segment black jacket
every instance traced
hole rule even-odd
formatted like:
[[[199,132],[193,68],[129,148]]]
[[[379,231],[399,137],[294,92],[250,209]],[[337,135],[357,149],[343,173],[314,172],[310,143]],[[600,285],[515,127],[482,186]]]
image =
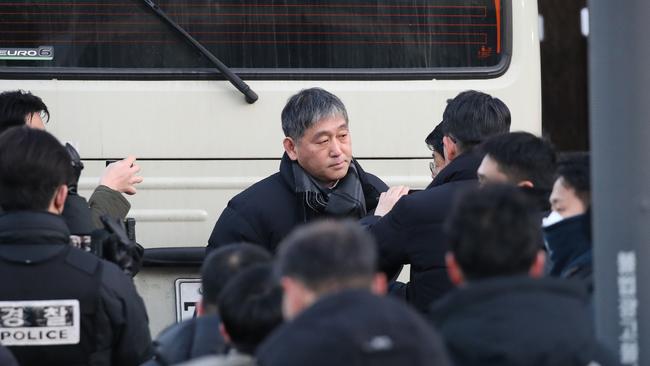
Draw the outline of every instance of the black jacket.
[[[214,249],[221,246],[239,242],[248,242],[261,245],[273,253],[281,240],[286,236],[297,226],[316,218],[308,208],[297,198],[291,161],[285,153],[281,161],[279,172],[253,185],[231,199],[216,223],[208,242],[208,250]],[[364,172],[357,162],[353,160],[359,174],[368,212],[374,210],[377,204],[380,193],[387,190],[387,185],[374,175]]]
[[[0,345],[0,365],[5,366],[19,366],[16,360],[8,349]]]
[[[583,288],[559,279],[535,279],[523,277],[497,278],[478,281],[449,294],[446,298],[433,305],[429,316],[444,338],[454,364],[460,366],[573,366],[586,366],[593,360],[604,366],[615,364],[612,358],[595,340],[593,326],[587,310],[588,298]]]
[[[206,315],[187,320],[169,327],[162,331],[158,337],[154,342],[154,359],[142,365],[145,366],[162,366],[173,365],[196,358],[209,355],[225,354],[228,349],[219,331],[220,321],[218,315]]]
[[[379,297],[362,290],[347,290],[342,292],[324,297],[305,310],[294,319],[273,332],[257,350],[258,362],[260,366],[330,366],[335,365],[358,366],[366,365],[381,366],[440,366],[449,364],[441,339],[420,315],[398,300],[385,297]]]
[[[67,300],[80,302],[80,344],[45,346],[17,346],[9,347],[22,366],[36,365],[138,365],[151,356],[150,336],[148,326],[148,320],[143,301],[137,293],[133,282],[116,266],[68,244],[70,235],[62,217],[45,212],[23,211],[0,214],[0,277],[14,279],[10,281],[0,281],[0,301],[14,302],[18,301]]]
[[[391,270],[403,264],[411,264],[410,281],[406,286],[406,299],[422,312],[426,312],[431,302],[439,298],[453,288],[446,273],[445,254],[448,248],[447,240],[443,232],[443,225],[458,194],[468,188],[475,187],[477,182],[476,173],[482,157],[470,151],[460,155],[442,170],[427,189],[402,197],[390,212],[382,218],[376,216],[364,218],[362,224],[369,226],[378,243],[380,258],[380,268],[392,276]]]

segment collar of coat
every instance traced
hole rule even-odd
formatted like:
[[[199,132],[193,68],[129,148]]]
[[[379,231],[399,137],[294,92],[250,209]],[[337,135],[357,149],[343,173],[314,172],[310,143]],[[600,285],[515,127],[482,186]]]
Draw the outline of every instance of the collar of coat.
[[[68,244],[70,233],[62,217],[45,211],[11,211],[0,214],[0,244]]]
[[[357,171],[364,195],[366,207],[369,212],[377,206],[380,193],[368,180],[367,174],[356,160],[357,159],[352,159],[351,165],[353,163]],[[292,166],[292,162],[286,153],[284,153],[281,160],[279,171],[283,181],[291,190],[295,192],[295,181]]]
[[[483,156],[474,149],[472,149],[461,154],[453,160],[446,166],[442,169],[427,188],[430,188],[454,181],[471,180],[477,180],[477,170],[481,163]]]
[[[479,308],[483,305],[506,302],[514,297],[527,293],[545,297],[565,297],[574,298],[577,302],[587,304],[589,300],[586,289],[574,283],[565,280],[554,278],[545,278],[535,279],[522,275],[520,276],[511,276],[497,277],[472,281],[450,293],[439,301],[432,304],[430,316],[434,323],[442,323],[451,316],[464,313],[470,308]]]

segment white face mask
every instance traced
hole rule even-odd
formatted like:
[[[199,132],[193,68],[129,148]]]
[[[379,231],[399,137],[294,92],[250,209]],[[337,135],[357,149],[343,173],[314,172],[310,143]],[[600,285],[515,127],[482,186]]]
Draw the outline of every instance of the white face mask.
[[[542,227],[547,227],[559,222],[563,220],[564,218],[563,216],[556,211],[552,211],[547,217],[543,219],[542,223]]]

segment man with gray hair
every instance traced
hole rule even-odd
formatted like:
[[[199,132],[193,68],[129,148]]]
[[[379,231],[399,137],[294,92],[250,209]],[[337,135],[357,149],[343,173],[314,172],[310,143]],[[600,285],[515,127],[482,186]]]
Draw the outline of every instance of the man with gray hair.
[[[285,136],[283,143],[285,151],[280,164],[279,172],[257,183],[231,199],[216,223],[208,243],[208,250],[235,242],[248,242],[258,244],[273,252],[281,240],[297,226],[324,217],[361,219],[376,208],[380,194],[388,189],[385,183],[375,176],[365,172],[352,156],[352,145],[346,108],[338,97],[320,88],[304,89],[290,98],[282,112],[282,126]]]

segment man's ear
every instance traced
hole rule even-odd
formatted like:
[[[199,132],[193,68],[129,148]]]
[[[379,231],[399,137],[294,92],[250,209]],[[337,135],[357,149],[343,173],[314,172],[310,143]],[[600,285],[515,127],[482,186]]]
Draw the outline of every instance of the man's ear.
[[[296,144],[294,140],[290,137],[285,137],[283,141],[283,144],[285,151],[289,157],[292,161],[296,161],[297,159]]]
[[[447,252],[445,257],[447,272],[451,282],[457,287],[462,285],[465,281],[464,276],[461,269],[454,256],[451,252]]]
[[[388,282],[385,274],[380,272],[375,274],[373,279],[371,291],[375,294],[381,296],[387,294],[388,290]]]
[[[219,331],[224,340],[226,344],[232,344],[232,342],[231,338],[228,333],[222,321],[219,325]]]
[[[282,305],[284,320],[291,320],[306,308],[315,302],[317,295],[308,289],[299,281],[293,278],[285,276],[280,279],[280,283],[283,290],[283,301]]]
[[[459,153],[458,148],[456,144],[452,139],[447,136],[443,136],[443,144],[444,156],[447,163],[448,163],[453,160],[457,157]]]
[[[534,184],[531,181],[527,180],[523,180],[525,181],[520,181],[517,185],[518,187],[525,188],[534,188]]]
[[[543,250],[539,250],[529,270],[529,276],[533,278],[539,278],[543,277],[544,273],[546,256],[545,252]]]
[[[59,215],[62,214],[67,197],[68,193],[68,189],[67,185],[60,185],[56,190],[48,211]]]

